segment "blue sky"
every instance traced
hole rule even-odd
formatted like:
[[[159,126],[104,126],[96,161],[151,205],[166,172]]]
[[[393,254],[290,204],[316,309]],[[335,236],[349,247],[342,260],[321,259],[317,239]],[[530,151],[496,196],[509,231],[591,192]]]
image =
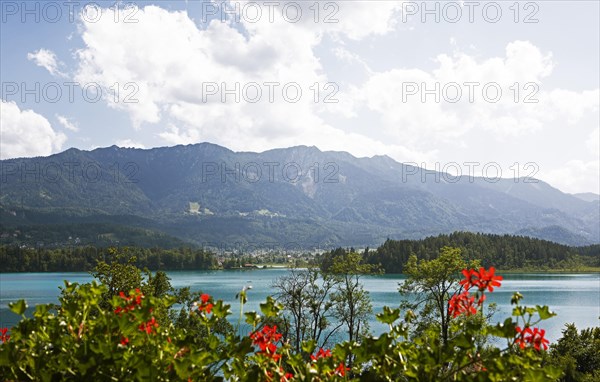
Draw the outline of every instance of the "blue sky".
[[[487,2],[426,2],[403,2],[397,1],[281,2],[275,7],[266,2],[214,2],[186,1],[130,2],[18,2],[2,0],[0,51],[2,87],[1,158],[47,155],[73,147],[88,149],[113,145],[147,148],[208,141],[237,150],[260,151],[276,147],[313,144],[323,150],[345,150],[357,156],[388,155],[399,161],[416,163],[432,169],[468,172],[467,163],[476,162],[475,171],[480,174],[486,163],[498,164],[503,177],[525,176],[535,170],[535,176],[567,192],[599,192],[599,3],[595,1]],[[93,101],[94,90],[101,91]]]

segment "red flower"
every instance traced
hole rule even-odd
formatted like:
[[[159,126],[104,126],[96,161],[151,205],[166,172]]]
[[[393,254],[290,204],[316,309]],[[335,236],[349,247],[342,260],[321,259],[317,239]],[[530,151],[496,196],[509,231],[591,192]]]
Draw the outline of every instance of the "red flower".
[[[129,339],[125,337],[122,337],[120,343],[120,345],[125,346],[127,346],[129,342]]]
[[[126,297],[123,291],[119,292],[119,297],[125,301],[125,306],[119,306],[114,310],[115,314],[122,314],[123,312],[132,311],[138,307],[141,308],[142,300],[144,296],[141,292],[140,289],[136,289],[135,292]]]
[[[460,283],[464,288],[464,289],[468,290],[473,286],[478,286],[478,282],[479,276],[478,272],[473,269],[464,269],[463,268],[462,273],[465,277],[465,279],[461,280]]]
[[[139,330],[143,332],[145,331],[148,334],[152,334],[154,330],[154,328],[158,328],[159,324],[156,322],[155,317],[153,317],[147,322],[143,323],[139,325]]]
[[[534,328],[533,333],[531,337],[531,341],[530,341],[533,345],[535,349],[539,351],[541,346],[545,350],[549,349],[548,348],[549,341],[545,338],[544,339],[545,334],[545,330],[536,328]]]
[[[463,293],[453,295],[449,302],[448,312],[455,318],[463,313],[467,315],[473,315],[477,313],[477,307],[484,301],[480,298],[477,304],[475,302],[475,297],[470,295],[468,291],[461,292]]]
[[[335,374],[340,376],[344,377],[346,373],[346,370],[348,370],[351,368],[347,368],[342,361],[339,365],[335,370]]]
[[[209,314],[211,313],[214,306],[213,304],[209,302],[211,298],[211,296],[207,294],[202,294],[200,298],[202,303],[198,305],[198,310],[205,313]]]
[[[502,281],[503,277],[494,275],[495,271],[495,267],[490,267],[488,272],[482,266],[479,271],[479,288],[482,292],[486,289],[492,293],[494,287],[500,287],[501,285],[500,281]]]
[[[545,337],[545,330],[537,328],[538,327],[532,329],[528,327],[521,329],[520,327],[516,327],[516,331],[518,335],[514,343],[519,345],[521,349],[525,348],[529,344],[533,345],[534,348],[539,351],[542,348],[547,351],[549,342]]]
[[[525,348],[527,344],[527,336],[531,336],[532,332],[530,328],[528,326],[524,329],[520,328],[522,327],[517,326],[515,329],[518,335],[515,339],[515,344],[519,345],[521,349]]]
[[[289,373],[284,373],[286,374],[282,377],[281,378],[281,382],[285,382],[290,381],[292,380],[294,376],[293,374],[288,372]]]
[[[260,349],[260,353],[264,354],[270,357],[275,361],[278,361],[282,356],[276,353],[277,347],[275,343],[281,339],[282,335],[276,332],[277,328],[276,325],[272,327],[265,325],[261,331],[257,331],[250,334],[250,338],[253,340],[253,344],[258,346]]]
[[[2,341],[4,343],[9,341],[10,337],[10,335],[7,335],[8,328],[4,328],[0,329],[0,341]]]
[[[316,361],[317,359],[331,357],[332,355],[331,351],[329,349],[325,350],[322,349],[324,348],[320,348],[316,355],[312,355],[310,356],[313,361]]]
[[[468,290],[473,286],[477,287],[480,291],[484,291],[486,289],[492,293],[494,287],[502,286],[500,282],[504,278],[501,276],[495,276],[495,267],[490,267],[488,272],[483,267],[479,267],[479,271],[472,269],[463,269],[462,272],[465,278],[459,282],[464,288],[464,289]]]

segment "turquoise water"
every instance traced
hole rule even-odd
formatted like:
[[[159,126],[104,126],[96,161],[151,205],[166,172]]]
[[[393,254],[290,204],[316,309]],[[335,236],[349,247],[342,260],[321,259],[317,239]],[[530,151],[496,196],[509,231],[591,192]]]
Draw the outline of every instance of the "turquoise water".
[[[574,323],[580,328],[600,326],[600,274],[506,274],[501,288],[488,295],[488,302],[498,303],[498,313],[494,316],[495,320],[502,320],[511,314],[510,298],[513,292],[518,291],[524,295],[523,303],[529,305],[547,305],[559,315],[542,323],[550,340],[559,338],[565,323]],[[201,290],[232,305],[234,320],[239,316],[239,303],[234,297],[244,286],[252,285],[245,311],[259,310],[258,304],[275,292],[271,286],[273,280],[288,273],[286,269],[264,269],[259,270],[201,271],[167,272],[174,287],[190,286],[193,291]],[[0,273],[0,327],[12,327],[19,319],[8,310],[8,303],[20,299],[26,299],[30,306],[40,303],[56,302],[60,292],[58,287],[63,285],[63,280],[74,282],[87,282],[93,279],[86,273]],[[381,312],[383,306],[398,307],[401,297],[397,291],[398,285],[404,279],[402,275],[384,275],[362,277],[364,286],[370,293],[375,313]],[[370,328],[375,333],[380,333],[387,328],[376,322],[374,318]]]

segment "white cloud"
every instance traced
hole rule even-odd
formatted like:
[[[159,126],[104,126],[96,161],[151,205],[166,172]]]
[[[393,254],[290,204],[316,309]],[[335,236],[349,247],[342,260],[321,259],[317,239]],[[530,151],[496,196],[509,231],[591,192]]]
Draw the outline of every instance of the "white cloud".
[[[360,40],[372,35],[379,36],[384,35],[396,29],[398,22],[398,16],[402,6],[402,1],[360,1],[356,2],[346,1],[335,2],[338,11],[334,13],[335,8],[331,6],[327,7],[323,4],[331,4],[331,2],[321,2],[320,4],[322,9],[319,16],[321,22],[312,24],[319,26],[325,30],[330,30],[354,40]],[[327,15],[338,22],[328,24],[324,22]],[[312,2],[306,2],[306,7],[308,8]]]
[[[139,148],[144,149],[146,148],[142,143],[136,142],[130,139],[125,139],[123,140],[118,140],[116,143],[117,146],[125,148]]]
[[[42,48],[32,53],[28,53],[27,56],[28,60],[33,61],[39,66],[45,68],[51,75],[56,76],[66,77],[66,74],[62,72],[59,68],[59,63],[57,60],[55,53],[50,50],[44,49]]]
[[[600,176],[600,161],[596,160],[592,161],[571,160],[565,163],[561,166],[555,169],[546,172],[542,175],[544,180],[558,187],[561,191],[570,193],[585,192],[592,192],[600,194],[600,186],[599,182]]]
[[[590,138],[586,141],[586,145],[592,154],[596,157],[600,157],[600,128],[596,127],[592,132],[589,137]]]
[[[391,68],[372,70],[361,58],[372,39],[397,29],[395,22],[400,2],[373,2],[339,2],[335,23],[315,23],[310,16],[297,23],[284,22],[279,17],[272,23],[263,19],[256,23],[224,23],[217,20],[198,26],[185,11],[171,11],[155,6],[142,7],[136,14],[137,23],[114,23],[110,14],[94,24],[81,21],[83,48],[76,53],[79,62],[75,80],[82,83],[94,82],[102,85],[108,106],[127,112],[136,130],[146,128],[146,123],[167,127],[157,135],[166,143],[175,144],[209,141],[237,150],[259,150],[303,144],[316,145],[322,149],[345,150],[357,155],[388,154],[396,159],[414,162],[453,161],[456,149],[470,154],[469,161],[513,160],[513,143],[523,141],[520,160],[540,162],[540,167],[548,168],[544,160],[554,155],[528,149],[544,138],[544,148],[563,144],[568,147],[582,146],[582,132],[598,112],[599,89],[580,91],[549,89],[544,86],[556,66],[552,54],[527,41],[515,40],[506,44],[503,54],[484,58],[471,47],[466,54],[455,44],[452,53],[433,56],[434,68],[371,63],[374,68]],[[320,102],[314,103],[312,85],[317,82],[321,86],[329,81],[319,53],[327,51],[336,63],[358,65],[363,72],[359,78],[352,76],[336,96],[341,101],[336,104],[322,104],[324,90],[320,89]],[[424,103],[418,93],[402,101],[403,85],[410,82],[430,87],[458,83],[463,94],[459,103],[433,102],[431,94]],[[218,94],[202,98],[208,82],[229,88],[256,83],[262,89],[262,98],[254,104],[242,98],[238,103],[230,93],[224,103]],[[303,92],[301,100],[293,104],[282,99],[282,84],[298,83]],[[498,84],[503,92],[497,103],[488,102],[481,96],[484,84]],[[569,141],[564,132],[565,124],[578,131],[579,142]],[[278,82],[273,103],[268,100],[266,82]],[[474,102],[469,102],[466,82],[477,82]],[[119,101],[115,102],[110,89],[116,83],[121,85]],[[301,3],[305,16],[312,15],[311,2]],[[135,84],[135,95],[122,87],[129,83]],[[129,94],[138,102],[124,102],[124,96]],[[590,157],[570,157],[587,164]],[[539,102],[523,103],[528,94]],[[520,84],[516,103],[514,83]],[[353,49],[363,39],[361,49]],[[328,122],[337,118],[335,126]]]
[[[0,146],[0,158],[5,159],[9,158],[39,156],[44,156],[49,155],[61,150],[62,146],[66,140],[66,136],[60,132],[55,132],[49,122],[45,117],[30,110],[21,110],[15,102],[7,102],[2,99],[1,104],[0,123],[1,127]]]
[[[351,136],[326,124],[319,115],[319,105],[315,104],[312,84],[317,83],[322,87],[327,81],[314,48],[320,43],[323,33],[357,39],[373,34],[383,34],[393,28],[393,10],[397,5],[378,2],[372,6],[340,4],[339,22],[330,24],[313,22],[312,18],[300,24],[289,23],[278,19],[274,22],[245,23],[243,33],[234,25],[214,20],[200,29],[184,12],[171,12],[155,6],[147,6],[137,12],[138,23],[114,23],[111,17],[103,17],[99,23],[83,23],[83,40],[86,47],[78,52],[79,66],[76,77],[79,82],[97,82],[107,89],[115,83],[124,84],[132,81],[140,88],[136,95],[137,103],[116,103],[108,96],[106,102],[112,107],[127,111],[135,127],[140,129],[144,123],[165,123],[170,127],[158,135],[168,143],[191,143],[201,141],[211,141],[234,149],[257,150],[300,144],[316,144],[325,149],[339,146],[338,142],[347,142]],[[203,100],[202,94],[209,82],[214,83],[220,88],[234,89],[237,83],[242,94],[246,84],[257,84],[263,96],[255,103],[248,101],[254,97],[255,86],[246,87],[247,92],[238,103],[231,94],[223,103],[219,95],[210,96]],[[282,94],[285,84],[291,85],[288,95],[295,96],[296,83],[303,94],[298,102],[287,102]],[[363,147],[366,138],[355,134],[353,146]],[[270,89],[265,83],[276,83],[273,103],[269,99]],[[383,146],[375,140],[366,140],[373,142],[373,147]],[[360,28],[352,27],[352,22],[366,27]],[[325,95],[321,88],[320,98]]]
[[[541,93],[541,101],[549,106],[543,110],[547,118],[553,118],[564,117],[567,123],[571,125],[575,124],[585,115],[591,112],[598,112],[600,97],[600,93],[599,89],[578,92],[562,89],[556,89],[549,92]]]
[[[379,115],[381,123],[389,136],[418,145],[423,143],[442,142],[464,138],[475,129],[487,131],[496,139],[502,140],[511,139],[543,130],[550,123],[577,123],[583,116],[598,111],[599,96],[598,89],[580,92],[557,89],[545,91],[542,85],[545,77],[550,75],[554,66],[551,53],[542,53],[539,48],[527,41],[515,41],[507,44],[504,57],[481,59],[457,51],[452,55],[439,54],[435,60],[438,66],[430,72],[416,68],[396,69],[373,73],[363,85],[352,88],[349,92],[355,108],[364,105]]]
[[[61,125],[66,129],[73,132],[78,132],[79,130],[77,123],[70,120],[64,116],[56,114],[56,118]]]

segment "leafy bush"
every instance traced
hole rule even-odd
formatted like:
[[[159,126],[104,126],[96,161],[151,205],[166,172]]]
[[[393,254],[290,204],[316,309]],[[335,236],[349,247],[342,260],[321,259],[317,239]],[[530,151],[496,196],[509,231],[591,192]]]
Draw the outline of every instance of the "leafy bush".
[[[403,381],[552,381],[561,376],[560,369],[543,363],[547,342],[544,331],[537,327],[538,322],[554,316],[546,306],[527,307],[520,305],[521,295],[513,295],[513,318],[508,318],[502,323],[493,326],[480,319],[486,294],[500,286],[501,277],[495,275],[493,269],[464,269],[465,276],[449,304],[448,316],[450,321],[447,338],[440,342],[440,332],[435,326],[409,338],[410,328],[418,317],[410,309],[403,314],[400,309],[385,308],[376,318],[389,326],[388,332],[377,337],[364,336],[337,344],[331,349],[316,348],[313,341],[302,342],[302,350],[298,352],[273,324],[284,307],[270,297],[260,305],[261,312],[244,313],[245,321],[253,327],[246,335],[216,330],[231,315],[230,306],[205,294],[201,295],[189,313],[189,318],[205,329],[202,333],[158,318],[154,314],[174,308],[176,297],[146,295],[138,289],[112,296],[109,306],[102,304],[108,290],[106,286],[95,283],[81,285],[66,283],[58,305],[47,304],[36,306],[32,317],[25,317],[26,303],[22,300],[10,305],[10,309],[23,318],[9,333],[2,331],[0,350],[0,374],[5,380],[68,381],[94,380],[163,381],[323,381],[328,380]],[[481,347],[474,338],[482,334],[506,341],[506,347],[489,346]],[[245,302],[245,291],[239,301]]]

